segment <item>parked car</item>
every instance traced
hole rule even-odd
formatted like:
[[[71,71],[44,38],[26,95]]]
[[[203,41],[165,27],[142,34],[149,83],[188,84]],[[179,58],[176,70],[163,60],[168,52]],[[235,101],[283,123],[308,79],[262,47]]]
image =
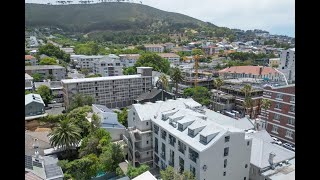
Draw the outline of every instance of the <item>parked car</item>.
[[[274,137],[271,138],[273,139],[275,144],[282,145],[282,142],[276,138]]]
[[[284,143],[283,146],[284,147],[290,150],[295,151],[295,147],[292,145],[288,143]]]

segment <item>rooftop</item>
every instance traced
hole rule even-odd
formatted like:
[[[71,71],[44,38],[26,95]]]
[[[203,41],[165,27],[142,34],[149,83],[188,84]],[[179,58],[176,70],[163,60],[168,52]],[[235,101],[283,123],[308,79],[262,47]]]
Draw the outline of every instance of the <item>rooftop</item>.
[[[131,180],[158,180],[148,171],[145,172],[134,178]]]
[[[65,79],[61,80],[62,83],[67,84],[75,83],[88,82],[102,81],[115,80],[128,79],[139,78],[143,77],[139,74],[135,75],[126,75],[116,76],[100,77],[87,78],[73,79]]]
[[[171,58],[172,57],[176,58],[180,58],[180,56],[174,53],[158,53],[158,55],[164,58]]]
[[[33,146],[35,143],[35,139],[37,139],[36,143],[38,146],[38,151],[40,155],[44,155],[44,150],[50,148],[51,148],[50,141],[49,143],[49,139],[47,136],[49,133],[49,131],[45,131],[47,132],[25,132],[25,155],[34,155],[35,151],[35,150]]]
[[[147,47],[163,47],[163,45],[161,44],[146,44],[144,45],[147,49]]]
[[[25,70],[39,70],[54,69],[65,69],[64,67],[57,65],[40,65],[36,66],[25,66]]]
[[[113,114],[113,111],[105,106],[103,105],[96,104],[92,104],[92,106],[96,107],[99,111],[100,109],[100,112],[112,112]]]
[[[229,117],[223,115],[206,109],[204,108],[198,103],[192,99],[186,99],[178,98],[177,100],[157,101],[156,103],[138,104],[134,104],[133,107],[136,111],[141,120],[151,120],[162,128],[169,132],[183,142],[190,145],[191,147],[199,152],[203,151],[209,147],[217,141],[221,137],[228,132],[242,132],[244,133],[241,129],[235,128],[231,125],[227,126],[217,123],[218,119],[228,119]],[[203,144],[200,140],[200,135],[207,137],[212,134],[215,137],[212,139],[208,139],[208,144]],[[194,136],[188,135],[188,130],[189,128],[195,132]],[[178,130],[178,125],[183,125],[185,129],[181,130]]]
[[[281,166],[277,166],[274,170],[270,169],[263,173],[261,174],[266,177],[267,177],[271,180],[295,180],[295,158],[294,158],[290,160],[289,159],[288,164],[284,164]]]
[[[30,104],[28,103],[34,102],[43,103],[41,104],[45,105],[40,95],[38,94],[31,94],[33,93],[25,95],[25,105]]]
[[[25,55],[25,60],[29,60],[34,59],[36,58],[30,55]]]
[[[277,71],[270,67],[254,66],[231,66],[233,67],[226,68],[219,71],[219,73],[229,73],[246,74],[259,75],[264,75],[275,74],[279,73]],[[261,74],[260,73],[260,68],[262,68]]]
[[[29,74],[25,73],[25,80],[33,80],[33,76],[32,78]]]
[[[36,89],[40,86],[43,85],[44,85],[50,88],[51,89],[62,89],[63,87],[61,81],[52,81],[48,82],[34,82],[34,85]]]

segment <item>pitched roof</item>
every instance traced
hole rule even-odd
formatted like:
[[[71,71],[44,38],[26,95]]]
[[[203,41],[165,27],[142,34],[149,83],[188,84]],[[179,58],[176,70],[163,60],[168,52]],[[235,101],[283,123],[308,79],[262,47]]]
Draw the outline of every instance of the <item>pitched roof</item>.
[[[48,131],[46,132],[26,132],[25,135],[25,155],[30,155],[28,156],[34,155],[35,151],[35,150],[33,147],[34,141],[35,143],[34,139],[37,138],[38,151],[40,155],[44,155],[44,150],[50,148],[51,148],[51,146],[49,142],[49,140],[47,136],[49,132]]]
[[[176,58],[180,58],[180,56],[174,53],[158,53],[158,55],[164,58],[172,58],[172,57]]]
[[[44,102],[39,94],[28,94],[26,95],[25,96],[25,105],[30,104],[28,103],[34,102],[43,103],[41,104],[45,105]]]
[[[25,175],[25,180],[43,180],[43,179],[36,175],[32,172],[27,172]]]
[[[153,98],[160,93],[161,93],[162,90],[155,88],[150,91],[146,92],[142,94],[138,97],[136,99],[137,101],[148,100]]]
[[[34,59],[36,58],[30,55],[25,55],[25,60],[29,60]]]
[[[270,67],[254,66],[231,66],[233,67],[226,68],[219,71],[219,73],[235,73],[240,74],[244,73],[245,74],[260,75],[260,68],[262,68],[261,75],[275,74],[279,73],[277,71]]]

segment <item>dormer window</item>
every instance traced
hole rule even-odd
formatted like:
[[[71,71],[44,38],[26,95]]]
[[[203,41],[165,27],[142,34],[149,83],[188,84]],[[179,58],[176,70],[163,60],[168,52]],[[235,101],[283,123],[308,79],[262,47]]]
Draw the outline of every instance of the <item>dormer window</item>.
[[[200,142],[204,144],[207,144],[207,137],[206,137],[202,135],[200,135]]]
[[[183,125],[179,123],[178,124],[178,129],[179,131],[183,131]]]
[[[188,134],[190,137],[194,137],[194,130],[193,130],[189,128],[188,129]]]

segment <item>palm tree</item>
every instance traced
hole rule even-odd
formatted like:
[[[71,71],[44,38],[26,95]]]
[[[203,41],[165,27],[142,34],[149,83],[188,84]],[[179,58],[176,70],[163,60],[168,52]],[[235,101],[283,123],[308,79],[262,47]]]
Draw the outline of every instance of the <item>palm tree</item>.
[[[162,73],[159,78],[160,83],[161,81],[162,95],[162,102],[164,100],[163,95],[163,90],[166,90],[168,87],[168,79],[166,75]]]
[[[250,113],[249,111],[250,117],[250,119],[252,119],[253,105],[254,103],[251,97],[252,90],[252,86],[250,84],[246,84],[241,90],[241,92],[243,92],[245,96],[244,105],[245,109],[251,108],[250,109]]]
[[[213,83],[217,90],[220,90],[220,88],[224,83],[224,82],[221,78],[217,78],[215,79],[214,79]],[[217,102],[217,99],[216,97],[216,102]],[[218,97],[217,95],[215,96]]]
[[[268,99],[262,99],[261,106],[261,108],[265,110],[265,111],[271,107],[271,101]]]
[[[68,151],[69,150],[73,147],[77,146],[79,143],[81,139],[81,134],[80,136],[81,129],[73,123],[71,123],[68,119],[64,119],[58,123],[57,127],[54,128],[52,132],[48,134],[49,139],[51,146],[55,147],[59,147]]]
[[[182,81],[183,81],[184,78],[183,77],[181,70],[177,67],[176,67],[172,69],[170,77],[171,79],[175,84],[176,92],[175,92],[177,96],[178,92],[178,83]]]

